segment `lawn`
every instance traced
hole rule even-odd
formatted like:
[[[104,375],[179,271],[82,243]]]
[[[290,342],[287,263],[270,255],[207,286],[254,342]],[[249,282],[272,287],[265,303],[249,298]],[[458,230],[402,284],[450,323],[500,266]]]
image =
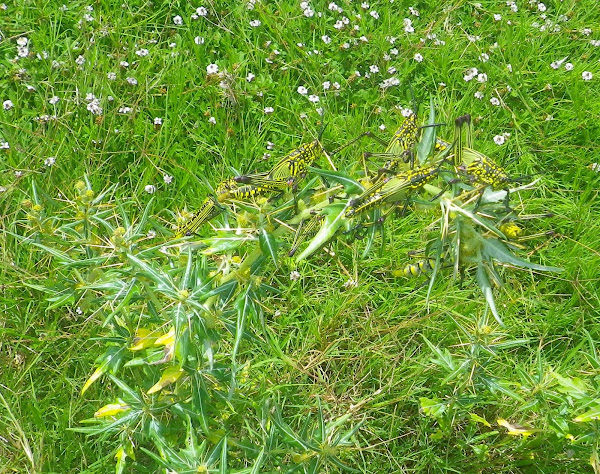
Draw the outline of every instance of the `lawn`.
[[[73,1],[12,0],[0,8],[0,472],[212,472],[250,473],[267,472],[600,472],[600,297],[600,84],[600,12],[595,1],[513,2],[285,1]],[[479,151],[490,158],[505,176],[487,187],[468,166]],[[287,153],[314,142],[316,152],[298,173],[279,165]],[[397,153],[393,132],[414,118],[419,128],[407,153]],[[203,205],[211,221],[192,225]],[[390,159],[398,160],[398,170],[378,171]],[[421,172],[429,167],[431,178],[410,170],[409,156]],[[444,139],[447,149],[434,151],[435,137]],[[294,256],[288,255],[298,236],[302,237]],[[290,174],[275,182],[275,169]]]

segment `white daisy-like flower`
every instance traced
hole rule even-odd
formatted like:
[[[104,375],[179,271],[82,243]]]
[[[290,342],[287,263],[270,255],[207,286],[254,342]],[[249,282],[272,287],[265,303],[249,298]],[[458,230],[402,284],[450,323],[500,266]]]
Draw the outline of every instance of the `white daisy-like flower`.
[[[322,83],[324,91],[325,90],[328,90],[331,86],[331,85],[330,81],[326,81]]]
[[[368,13],[375,19],[379,19],[380,17],[377,11],[373,10]]]
[[[513,68],[511,64],[507,64],[506,67],[508,71],[512,73],[513,72]]]
[[[47,101],[52,105],[54,105],[60,101],[60,98],[57,96],[53,96]]]
[[[495,106],[499,106],[500,104],[499,98],[493,97],[490,99],[490,103]]]
[[[197,45],[201,45],[205,43],[205,39],[204,37],[196,36],[194,39],[194,43]]]
[[[582,78],[584,81],[588,81],[592,80],[593,76],[593,74],[589,71],[585,71],[583,72],[582,73]]]
[[[488,76],[487,78],[487,74],[483,73],[479,73],[481,74],[478,74],[477,79],[478,82],[483,83],[487,82]]]
[[[252,73],[251,72],[247,74],[246,79],[247,82],[252,82],[255,78],[256,76]]]
[[[290,280],[295,281],[299,280],[301,278],[301,274],[297,271],[295,270],[290,273]]]
[[[155,117],[153,121],[154,125],[162,125],[163,121],[161,117]]]
[[[181,16],[178,15],[173,17],[173,23],[176,25],[181,25],[183,24],[183,20]]]
[[[331,38],[329,36],[325,35],[324,34],[321,38],[324,43],[327,44],[331,43]]]
[[[494,21],[501,21],[502,17],[501,14],[495,14],[493,15]]]
[[[16,41],[17,45],[22,47],[27,46],[27,45],[29,41],[27,37],[19,37]]]
[[[216,123],[216,118],[211,116],[208,120],[209,123],[213,125],[217,124]]]
[[[380,130],[383,131],[386,129],[386,128],[385,124],[381,124],[379,127]]]
[[[474,97],[477,99],[482,100],[484,96],[484,95],[481,91],[477,91],[474,93]]]
[[[9,143],[5,141],[1,141],[0,144],[0,149],[5,150],[11,149]]]
[[[81,66],[84,64],[85,64],[85,58],[81,55],[79,55],[75,60],[76,64],[77,64]]]
[[[570,63],[566,63],[564,67],[565,67],[565,70],[570,71],[574,69],[574,65],[573,64],[569,62]]]
[[[504,135],[497,135],[493,137],[493,141],[498,145],[502,145],[505,143],[506,139]]]
[[[310,95],[308,99],[309,99],[310,102],[314,103],[318,103],[320,100],[319,96],[312,94],[314,95]]]
[[[166,174],[163,175],[163,180],[166,185],[171,184],[173,180],[173,176]]]
[[[253,20],[251,20],[249,24],[250,24],[251,27],[259,27],[261,25],[261,21],[257,19]]]
[[[537,4],[537,7],[540,12],[544,12],[548,9],[547,8],[545,4],[540,2],[540,3]]]
[[[487,62],[489,59],[489,55],[486,53],[481,53],[479,57],[479,60],[482,62]]]
[[[148,194],[152,194],[155,193],[156,189],[157,188],[153,185],[146,185],[144,189]]]
[[[208,10],[203,6],[201,6],[196,9],[196,14],[199,16],[203,17],[207,16],[208,12]]]
[[[110,80],[115,80],[117,76],[116,73],[112,72],[108,72],[110,73],[107,73],[107,78]]]
[[[297,92],[302,95],[307,95],[308,93],[308,89],[304,86],[300,86],[297,88]]]
[[[3,102],[3,106],[4,110],[9,110],[13,108],[14,107],[14,103],[10,100],[6,100]]]
[[[371,65],[369,68],[370,72],[373,73],[378,73],[379,71],[379,67],[376,65]]]
[[[144,48],[142,48],[138,50],[134,53],[140,57],[143,57],[148,56],[149,52],[149,50]]]
[[[424,58],[423,57],[420,53],[416,53],[414,56],[414,60],[420,63],[421,62],[422,62]]]
[[[411,116],[413,114],[413,110],[409,108],[405,108],[401,109],[401,115],[406,118]]]
[[[129,67],[129,63],[126,61],[122,61],[119,63],[120,67],[125,68]]]
[[[44,162],[45,166],[50,167],[55,164],[56,158],[54,157],[47,157]]]
[[[264,113],[266,114],[270,114],[274,112],[274,108],[269,106],[264,108]]]
[[[132,77],[127,77],[126,81],[131,85],[134,86],[138,84],[138,82],[136,78]]]
[[[213,74],[217,74],[219,72],[219,68],[217,64],[211,63],[213,64],[209,64],[206,68],[206,70],[209,75]]]

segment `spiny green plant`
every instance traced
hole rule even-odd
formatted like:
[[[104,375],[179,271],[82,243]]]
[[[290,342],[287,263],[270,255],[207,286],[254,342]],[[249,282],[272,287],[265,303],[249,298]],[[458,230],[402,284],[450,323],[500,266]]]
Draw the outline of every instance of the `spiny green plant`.
[[[54,260],[57,274],[52,285],[28,284],[45,293],[53,308],[77,304],[102,322],[106,334],[98,339],[106,348],[96,361],[96,368],[82,388],[82,395],[100,381],[113,383],[118,395],[75,430],[89,435],[118,438],[116,472],[124,472],[127,458],[138,468],[154,463],[175,472],[197,470],[228,472],[256,472],[281,466],[289,472],[320,472],[333,469],[354,470],[343,462],[344,453],[357,447],[357,434],[364,420],[357,411],[326,421],[323,409],[318,402],[316,423],[308,417],[296,431],[282,414],[296,418],[284,404],[281,409],[277,390],[267,391],[249,374],[252,369],[251,348],[266,347],[285,360],[285,356],[269,328],[261,302],[268,295],[278,293],[265,270],[293,264],[279,256],[286,235],[306,220],[319,216],[320,228],[294,262],[304,261],[325,245],[334,245],[340,230],[355,236],[361,227],[368,229],[366,256],[384,222],[381,218],[400,205],[418,208],[441,206],[437,236],[428,245],[428,254],[436,259],[430,284],[431,291],[442,260],[452,262],[456,273],[474,265],[487,304],[500,324],[488,275],[499,276],[494,262],[543,271],[559,270],[530,263],[515,256],[504,234],[497,229],[507,212],[495,211],[495,200],[485,196],[475,204],[470,196],[479,191],[466,182],[450,181],[454,194],[427,183],[413,186],[401,199],[386,199],[356,217],[348,212],[355,204],[358,196],[374,197],[381,188],[367,189],[361,182],[394,179],[367,171],[362,175],[308,167],[316,175],[299,191],[244,201],[238,199],[227,202],[226,225],[208,237],[171,238],[172,232],[152,215],[152,199],[138,215],[134,202],[115,198],[113,185],[97,195],[88,180],[76,183],[74,196],[61,207],[33,185],[31,202],[25,203],[24,236],[12,234]],[[435,152],[435,129],[428,127],[415,151],[422,171],[434,160],[437,178],[450,148],[440,158]],[[465,362],[457,366],[449,357],[441,357],[454,374],[466,370]],[[417,198],[420,191],[433,196],[433,201]],[[137,447],[149,456],[138,460]],[[435,120],[432,104],[429,125]],[[441,412],[427,408],[434,417]]]

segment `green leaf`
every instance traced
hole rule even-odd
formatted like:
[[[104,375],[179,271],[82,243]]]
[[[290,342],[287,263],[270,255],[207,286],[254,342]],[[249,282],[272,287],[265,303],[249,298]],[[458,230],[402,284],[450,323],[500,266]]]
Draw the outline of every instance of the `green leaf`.
[[[491,311],[498,323],[502,326],[504,325],[497,311],[490,282],[487,275],[487,271],[484,262],[479,262],[476,275],[478,284],[482,291]]]
[[[265,448],[263,446],[263,448],[260,452],[252,468],[251,473],[252,474],[258,474],[261,472],[260,469],[264,461]]]
[[[595,406],[591,409],[581,415],[575,417],[573,421],[578,422],[587,422],[600,419],[600,404]]]
[[[576,399],[580,399],[584,398],[588,396],[588,388],[584,380],[576,377],[565,377],[555,372],[551,372],[552,375],[561,386],[557,389],[561,392],[569,395]]]
[[[278,266],[277,261],[277,254],[278,244],[274,236],[264,228],[261,228],[259,232],[259,245],[262,252],[266,257],[270,257],[273,261],[276,267]]]
[[[273,421],[279,430],[286,435],[292,440],[300,447],[306,450],[318,451],[318,447],[312,445],[298,436],[289,426],[282,418],[280,412],[279,407],[275,407],[273,414],[271,416]]]
[[[345,192],[349,194],[358,194],[364,192],[364,187],[347,174],[339,171],[327,170],[310,167],[309,166],[309,170],[323,177],[328,180],[335,182],[344,186]]]
[[[344,216],[348,203],[337,203],[326,206],[322,211],[325,216],[324,222],[321,228],[305,249],[296,259],[296,264],[307,258],[331,240],[336,233],[345,223]]]
[[[436,398],[431,399],[424,397],[419,397],[421,409],[425,415],[432,417],[436,419],[440,419],[443,415],[447,409],[447,405],[440,400]]]
[[[433,149],[436,137],[436,127],[431,126],[423,129],[422,136],[420,141],[417,146],[417,155],[420,165],[424,165],[429,157]],[[431,125],[435,124],[435,113],[433,97],[430,97],[430,110],[429,119],[427,124]]]
[[[209,247],[201,251],[205,255],[211,255],[221,253],[239,248],[242,245],[246,242],[256,240],[255,238],[249,235],[231,235],[224,237],[218,237],[203,239],[201,242]]]
[[[563,270],[556,267],[534,264],[513,255],[503,242],[493,238],[484,238],[483,241],[484,249],[484,253],[502,263],[510,264],[517,267],[530,269],[539,271],[558,272],[562,272]]]

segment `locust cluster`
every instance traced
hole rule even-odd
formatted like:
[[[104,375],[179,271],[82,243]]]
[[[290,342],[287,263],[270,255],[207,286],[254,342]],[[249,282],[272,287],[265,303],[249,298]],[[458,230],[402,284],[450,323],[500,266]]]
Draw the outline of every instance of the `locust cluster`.
[[[409,113],[388,142],[367,131],[339,148],[335,152],[357,142],[359,138],[368,137],[382,146],[384,150],[363,153],[362,168],[343,173],[336,170],[319,138],[292,150],[268,170],[230,177],[219,184],[193,217],[178,228],[177,237],[194,235],[201,226],[225,210],[234,208],[236,202],[250,202],[261,198],[268,203],[264,214],[271,223],[271,229],[283,226],[295,234],[288,255],[293,256],[302,245],[311,238],[307,248],[297,257],[297,261],[304,259],[329,242],[338,233],[352,234],[359,238],[366,229],[371,235],[395,211],[401,215],[417,207],[416,203],[441,208],[441,216],[437,217],[439,231],[437,236],[427,242],[424,249],[408,253],[410,258],[420,254],[420,259],[411,261],[391,273],[395,276],[409,277],[434,274],[444,267],[454,267],[456,274],[471,266],[484,265],[486,274],[499,281],[493,262],[500,260],[498,254],[522,248],[516,241],[523,238],[523,227],[517,222],[538,216],[520,216],[510,205],[511,187],[524,179],[509,176],[504,168],[473,147],[470,115],[457,117],[452,141],[436,137],[437,125],[430,115],[429,123],[420,125],[416,113]],[[313,167],[319,158],[326,155],[333,171]],[[313,179],[301,190],[302,179],[313,173],[321,177]],[[499,242],[500,250],[491,248]],[[283,204],[275,204],[283,196]]]

